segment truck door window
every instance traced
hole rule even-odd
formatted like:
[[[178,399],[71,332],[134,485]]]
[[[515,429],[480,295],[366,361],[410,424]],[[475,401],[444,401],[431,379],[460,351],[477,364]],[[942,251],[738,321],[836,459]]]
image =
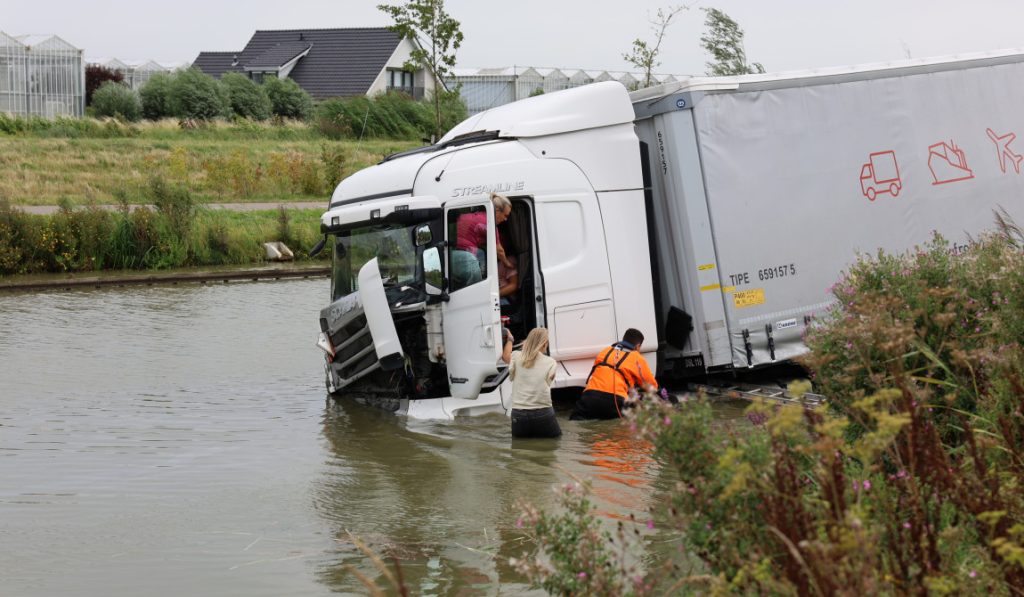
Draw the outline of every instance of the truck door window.
[[[454,292],[477,283],[487,278],[487,230],[489,225],[486,208],[482,206],[473,206],[449,211],[447,224],[448,228],[449,264],[450,276],[449,280],[450,292]]]

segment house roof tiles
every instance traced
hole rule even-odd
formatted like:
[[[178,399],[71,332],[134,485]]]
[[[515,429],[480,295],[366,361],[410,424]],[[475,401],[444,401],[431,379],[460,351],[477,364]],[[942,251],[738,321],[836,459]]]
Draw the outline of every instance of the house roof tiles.
[[[242,52],[202,52],[192,65],[217,78],[231,70],[239,71],[256,66],[272,68],[280,67],[303,51],[293,51],[300,47],[309,48],[309,53],[298,61],[289,76],[314,97],[320,99],[331,97],[364,95],[370,87],[398,46],[400,39],[398,35],[386,28],[350,28],[346,29],[305,29],[256,31]],[[237,65],[233,66],[234,56],[238,56]]]
[[[311,48],[311,44],[305,41],[297,41],[293,42],[285,42],[277,44],[268,48],[260,54],[245,63],[245,68],[251,70],[261,68],[279,68],[283,66]]]

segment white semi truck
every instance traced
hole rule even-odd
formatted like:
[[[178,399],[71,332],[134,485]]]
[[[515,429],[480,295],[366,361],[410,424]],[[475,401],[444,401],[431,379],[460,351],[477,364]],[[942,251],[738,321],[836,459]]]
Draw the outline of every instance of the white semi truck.
[[[470,117],[434,145],[397,154],[340,182],[320,226],[333,256],[331,300],[319,316],[328,390],[416,417],[448,417],[509,409],[509,384],[501,354],[502,313],[518,339],[536,325],[550,329],[550,355],[559,363],[556,387],[583,386],[598,351],[633,326],[647,335],[642,352],[663,379],[763,367],[804,354],[803,331],[834,302],[828,289],[859,252],[904,251],[929,240],[936,230],[959,245],[994,223],[993,210],[1003,208],[1024,222],[1024,185],[1011,142],[1024,124],[1024,53],[1008,52],[956,58],[775,75],[690,79],[629,94],[618,82],[600,83],[523,100]],[[499,296],[498,243],[517,260],[518,288],[506,301]],[[498,226],[489,193],[511,197],[512,215]]]

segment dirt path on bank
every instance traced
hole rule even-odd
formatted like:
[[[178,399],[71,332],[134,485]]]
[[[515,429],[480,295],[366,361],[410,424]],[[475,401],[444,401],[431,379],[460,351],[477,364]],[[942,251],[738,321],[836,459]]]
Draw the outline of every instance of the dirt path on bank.
[[[327,209],[327,200],[314,202],[289,202],[285,201],[279,202],[237,203],[201,203],[196,205],[208,209],[219,209],[237,211],[252,211],[275,210],[282,206],[288,209]],[[56,213],[60,208],[55,205],[15,205],[14,208],[29,214],[46,215]],[[112,211],[120,209],[119,205],[100,205],[96,207]],[[130,205],[131,210],[143,207],[153,209],[153,205]]]

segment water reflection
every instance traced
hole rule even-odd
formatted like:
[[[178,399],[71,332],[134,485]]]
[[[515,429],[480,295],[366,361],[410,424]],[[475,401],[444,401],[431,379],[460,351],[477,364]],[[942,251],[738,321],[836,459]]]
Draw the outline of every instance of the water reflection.
[[[560,439],[512,440],[507,418],[499,415],[449,423],[411,421],[345,402],[329,407],[324,413],[322,435],[330,451],[321,480],[316,483],[315,502],[317,511],[332,527],[337,560],[319,572],[320,578],[335,590],[357,590],[360,586],[345,566],[352,566],[383,584],[384,580],[349,540],[349,530],[387,559],[398,558],[409,586],[416,594],[493,594],[498,585],[519,595],[527,590],[524,580],[508,565],[509,558],[521,556],[528,548],[516,526],[518,500],[526,500],[542,508],[554,507],[553,485],[575,477],[593,480],[593,500],[610,525],[636,517],[642,527],[651,505],[671,483],[657,481],[661,471],[650,457],[650,446],[635,437],[635,431],[618,421],[562,422],[563,435]]]
[[[506,417],[483,417],[456,423],[413,422],[357,405],[343,403],[327,408],[323,420],[323,435],[330,452],[322,480],[316,484],[316,509],[332,526],[332,535],[337,542],[337,562],[321,571],[321,579],[337,590],[356,590],[359,586],[345,567],[350,564],[373,578],[383,581],[351,542],[346,531],[350,531],[387,559],[396,558],[401,562],[403,573],[414,594],[446,595],[469,591],[475,595],[499,584],[519,583],[507,565],[507,556],[498,554],[505,543],[514,541],[515,500],[520,497],[537,498],[533,489],[554,483],[555,446],[512,447],[508,438],[508,423]]]

